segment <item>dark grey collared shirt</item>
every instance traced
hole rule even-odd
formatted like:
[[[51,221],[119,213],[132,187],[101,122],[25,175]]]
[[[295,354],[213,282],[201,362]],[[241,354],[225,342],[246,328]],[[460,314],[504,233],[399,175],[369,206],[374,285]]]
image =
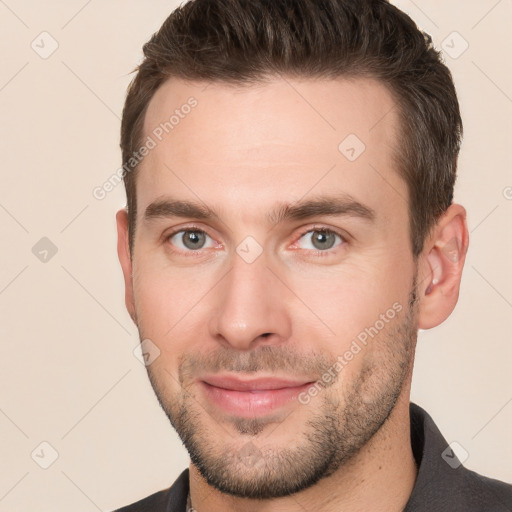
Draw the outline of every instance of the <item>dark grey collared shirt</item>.
[[[413,491],[403,512],[512,512],[512,485],[482,476],[464,467],[453,452],[430,416],[420,407],[411,402],[410,406],[411,426],[411,445],[419,470]],[[114,512],[186,512],[186,505],[189,488],[189,470],[185,469],[170,488],[156,493],[131,505],[119,509]]]

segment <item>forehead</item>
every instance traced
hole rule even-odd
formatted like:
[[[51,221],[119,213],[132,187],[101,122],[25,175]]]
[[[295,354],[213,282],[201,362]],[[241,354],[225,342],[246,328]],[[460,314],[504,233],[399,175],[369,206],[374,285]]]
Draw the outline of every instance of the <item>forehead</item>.
[[[257,203],[263,209],[274,201],[297,200],[311,192],[334,191],[345,192],[375,205],[384,202],[397,204],[398,196],[406,203],[407,187],[397,172],[393,154],[397,148],[398,113],[392,95],[383,84],[367,78],[327,80],[278,77],[257,85],[235,86],[224,83],[188,82],[178,79],[170,79],[159,88],[148,106],[144,126],[144,139],[152,138],[154,145],[142,162],[137,180],[138,204],[143,207],[166,193],[204,200],[226,206],[231,200],[246,211]]]

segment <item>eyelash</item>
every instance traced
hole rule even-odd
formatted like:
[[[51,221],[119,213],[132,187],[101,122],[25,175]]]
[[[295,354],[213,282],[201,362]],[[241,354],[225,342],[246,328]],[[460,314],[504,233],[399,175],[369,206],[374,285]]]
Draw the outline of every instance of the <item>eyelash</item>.
[[[313,253],[317,257],[323,257],[332,255],[335,252],[342,246],[348,244],[348,237],[344,234],[336,230],[322,226],[311,226],[301,232],[297,239],[296,243],[306,234],[314,232],[319,232],[336,235],[342,240],[335,248],[326,250],[320,250],[306,249],[310,254]],[[206,231],[194,225],[190,225],[174,231],[164,237],[164,242],[169,242],[176,234],[188,232],[196,232],[205,234],[214,240]],[[202,250],[190,250],[182,252],[181,250],[172,249],[172,251],[181,254],[186,254],[188,257],[201,256]]]

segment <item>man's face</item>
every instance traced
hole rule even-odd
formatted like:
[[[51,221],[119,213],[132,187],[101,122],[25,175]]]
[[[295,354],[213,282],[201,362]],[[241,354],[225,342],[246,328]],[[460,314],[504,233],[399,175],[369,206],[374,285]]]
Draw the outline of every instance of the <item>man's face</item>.
[[[411,253],[406,183],[399,177],[392,153],[401,141],[397,138],[398,120],[390,93],[381,85],[371,80],[285,80],[277,78],[264,86],[236,88],[221,84],[188,83],[172,79],[162,86],[151,101],[145,120],[145,134],[158,142],[141,164],[137,178],[137,215],[132,268],[124,267],[128,282],[128,304],[143,339],[157,346],[161,354],[147,368],[158,399],[204,478],[219,490],[239,496],[269,498],[297,491],[334,472],[362,447],[383,424],[410,378],[417,328],[414,288],[416,266]],[[154,135],[178,108],[181,118],[160,141]],[[182,109],[192,95],[198,105]],[[204,211],[201,215],[188,202]]]

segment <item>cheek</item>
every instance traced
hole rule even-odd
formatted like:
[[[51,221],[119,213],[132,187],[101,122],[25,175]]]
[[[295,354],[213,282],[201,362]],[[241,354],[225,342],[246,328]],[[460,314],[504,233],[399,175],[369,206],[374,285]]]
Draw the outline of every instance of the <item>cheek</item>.
[[[148,258],[143,266],[134,266],[134,297],[139,323],[148,331],[159,338],[166,336],[173,327],[179,323],[181,319],[188,316],[208,288],[208,282],[202,273],[185,270],[176,270],[156,260]]]
[[[413,274],[413,269],[407,269],[404,262],[402,272],[398,273],[392,258],[388,260],[380,259],[379,264],[351,265],[337,271],[330,271],[328,275],[317,270],[302,273],[302,277],[295,277],[291,286],[311,312],[307,338],[315,340],[316,348],[328,351],[333,358],[341,357],[350,363],[349,374],[360,368],[365,357],[360,356],[372,352],[379,353],[382,344],[371,342],[383,339],[388,332],[400,323],[403,313],[407,309]],[[295,307],[304,310],[304,305],[298,302]],[[300,336],[304,343],[308,343],[306,339]]]
[[[138,328],[141,339],[148,340],[158,348],[159,356],[151,366],[151,371],[158,375],[167,367],[172,372],[173,364],[173,358],[179,349],[176,345],[175,333],[179,319],[179,312],[174,298],[168,288],[161,280],[154,280],[144,277],[140,281],[144,285],[135,288],[135,302]]]
[[[389,265],[380,264],[373,266],[350,266],[337,271],[321,272],[314,269],[293,279],[290,286],[308,309],[315,313],[319,319],[318,324],[322,325],[322,321],[333,331],[335,336],[345,339],[349,336],[354,336],[361,330],[377,321],[380,314],[384,314],[395,302],[399,302],[405,307],[412,281],[412,273],[408,277],[406,270],[396,277],[390,277],[392,270]]]
[[[157,276],[148,272],[138,272],[134,280],[134,296],[139,328],[146,338],[147,337],[160,339],[173,325],[173,309],[172,292],[165,279],[158,279]]]
[[[180,345],[181,338],[179,334],[180,320],[184,314],[179,306],[179,301],[175,294],[177,289],[171,288],[165,280],[156,278],[153,274],[141,273],[138,279],[139,285],[134,286],[135,304],[139,334],[142,340],[149,340],[150,345],[158,356],[146,369],[151,373],[154,382],[160,389],[162,396],[168,396],[178,377],[177,373],[178,359],[183,349]]]
[[[158,347],[159,356],[151,366],[154,375],[163,382],[167,382],[169,378],[168,371],[176,378],[167,384],[172,387],[178,378],[177,369],[181,355],[190,350],[192,346],[207,338],[205,317],[207,317],[208,291],[215,283],[204,271],[189,269],[176,269],[154,261],[134,268],[134,293],[138,327],[140,335],[143,339],[148,339]]]

